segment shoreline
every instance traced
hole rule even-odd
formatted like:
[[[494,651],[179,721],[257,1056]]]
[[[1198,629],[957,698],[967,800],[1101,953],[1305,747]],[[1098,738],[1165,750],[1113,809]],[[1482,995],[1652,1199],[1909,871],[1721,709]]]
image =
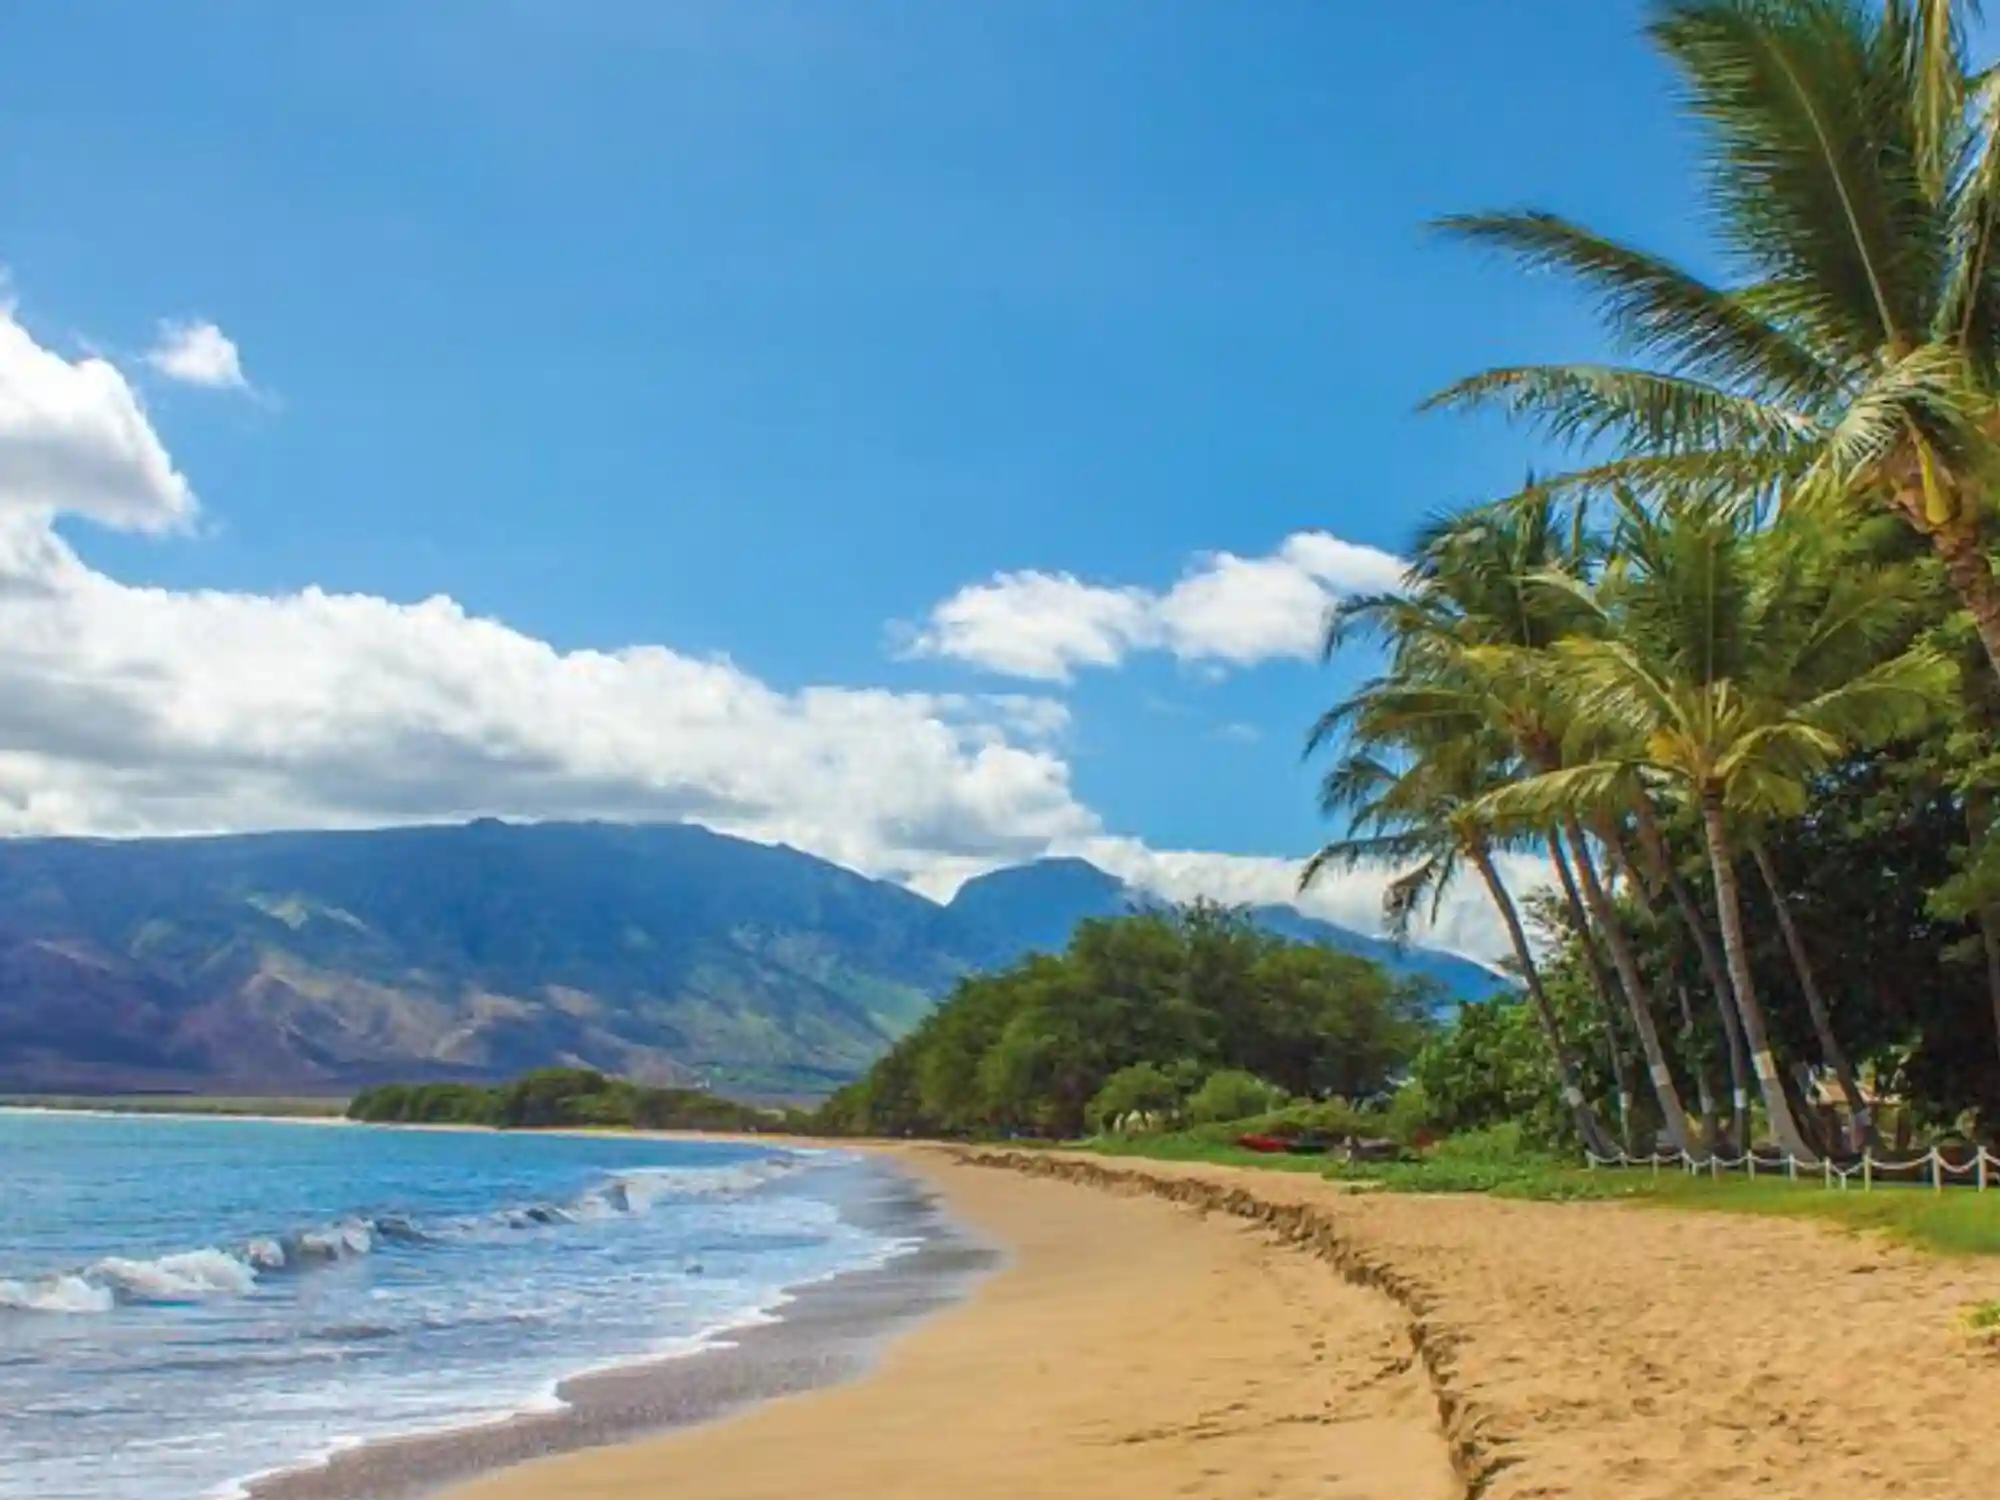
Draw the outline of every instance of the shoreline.
[[[992,1169],[951,1148],[880,1144],[868,1148],[930,1184],[954,1218],[1007,1249],[1007,1263],[960,1302],[900,1334],[860,1376],[626,1443],[523,1464],[442,1492],[441,1500],[652,1500],[678,1493],[714,1500],[922,1500],[1018,1500],[1021,1495],[1088,1494],[1103,1500],[1150,1500],[1162,1493],[1230,1500],[1322,1494],[1350,1500],[1459,1500],[1461,1492],[1431,1392],[1411,1359],[1406,1327],[1395,1304],[1223,1217],[1203,1221],[1162,1200]]]
[[[883,1196],[856,1217],[866,1228],[917,1244],[875,1265],[788,1287],[780,1301],[752,1319],[705,1334],[689,1348],[579,1370],[556,1381],[543,1398],[506,1413],[398,1436],[374,1438],[238,1480],[224,1493],[247,1500],[413,1500],[523,1465],[657,1437],[864,1375],[896,1336],[963,1301],[1001,1263],[1002,1251],[954,1220],[920,1179],[877,1152],[856,1151],[882,1176]],[[691,1133],[650,1131],[639,1138],[691,1139]],[[748,1144],[709,1137],[711,1144]]]

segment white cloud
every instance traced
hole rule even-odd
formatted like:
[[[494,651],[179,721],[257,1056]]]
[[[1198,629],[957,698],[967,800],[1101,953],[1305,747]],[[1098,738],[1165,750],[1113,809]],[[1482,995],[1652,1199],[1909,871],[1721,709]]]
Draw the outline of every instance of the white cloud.
[[[78,515],[118,529],[160,532],[186,525],[198,511],[194,493],[173,465],[131,386],[113,365],[96,356],[70,360],[40,345],[16,319],[12,306],[0,305],[0,518]]]
[[[939,854],[1002,860],[1038,853],[1050,840],[1093,832],[1097,822],[1072,796],[1067,765],[1046,743],[1060,712],[1023,703],[828,687],[781,694],[726,661],[693,659],[660,646],[565,653],[439,597],[412,603],[310,590],[283,596],[131,588],[87,567],[61,539],[31,519],[0,525],[0,809],[5,832],[127,832],[353,824],[484,815],[690,818],[755,837],[797,844],[862,870],[900,874]]]
[[[1157,601],[1143,590],[1097,587],[1065,574],[1021,572],[998,574],[991,583],[964,588],[934,609],[927,626],[908,643],[911,654],[967,660],[1008,675],[1038,680],[1066,680],[1077,666],[1108,667],[1117,665],[1135,647],[1153,643]]]
[[[211,321],[163,321],[155,345],[143,356],[146,363],[166,378],[182,383],[213,389],[247,390],[248,384],[242,368],[238,346]]]
[[[1320,532],[1301,532],[1288,537],[1274,553],[1250,559],[1223,551],[1198,557],[1170,590],[1093,585],[1068,574],[1029,571],[999,574],[989,582],[966,586],[934,608],[923,626],[904,632],[908,654],[962,661],[1011,676],[1067,682],[1078,669],[1113,667],[1139,651],[1167,651],[1185,663],[1238,667],[1277,658],[1310,659],[1318,652],[1328,606],[1338,598],[1397,587],[1405,564],[1393,555]]]
[[[126,381],[101,359],[67,360],[35,343],[7,311],[0,315],[0,834],[125,834],[363,825],[482,816],[686,819],[766,841],[786,842],[847,866],[943,895],[981,870],[1054,852],[1076,852],[1161,895],[1289,901],[1297,867],[1289,860],[1154,851],[1107,833],[1075,795],[1062,749],[1069,711],[1038,694],[930,695],[830,686],[781,693],[726,660],[697,659],[658,645],[566,652],[440,597],[410,603],[313,589],[282,595],[132,587],[88,565],[51,525],[63,513],[130,529],[166,530],[193,517],[196,503]],[[1366,931],[1379,926],[1380,876],[1332,878],[1306,905]],[[1484,957],[1497,952],[1497,927],[1458,897],[1436,934],[1441,943]],[[1131,608],[1165,620],[1163,600],[1133,591],[1095,591],[1112,599],[1096,616],[1099,641],[1129,641]],[[1211,558],[1175,607],[1199,619],[1237,572]],[[1075,662],[1128,647],[1091,645],[1090,634],[1048,637],[1023,663]],[[1307,543],[1294,537],[1280,557],[1304,571]]]

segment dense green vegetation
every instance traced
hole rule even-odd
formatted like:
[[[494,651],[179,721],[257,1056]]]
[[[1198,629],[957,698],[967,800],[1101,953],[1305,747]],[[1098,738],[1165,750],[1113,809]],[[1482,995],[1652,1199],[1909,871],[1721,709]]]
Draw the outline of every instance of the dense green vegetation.
[[[1421,982],[1396,979],[1368,959],[1276,937],[1236,910],[1199,905],[1083,924],[1061,956],[1037,956],[1001,973],[968,979],[858,1083],[836,1094],[819,1113],[822,1128],[847,1134],[1071,1137],[1135,1113],[1214,1120],[1262,1112],[1290,1098],[1365,1097],[1387,1090],[1427,1034],[1431,995]]]
[[[369,1088],[356,1095],[348,1107],[349,1118],[368,1123],[467,1125],[497,1128],[614,1128],[766,1132],[798,1127],[803,1120],[787,1112],[762,1110],[698,1090],[647,1087],[585,1069],[553,1068],[534,1071],[507,1083],[490,1087],[455,1083],[397,1084]]]
[[[1627,363],[1493,368],[1453,385],[1431,404],[1515,418],[1563,451],[1558,464],[1513,495],[1426,526],[1402,589],[1345,605],[1328,636],[1331,651],[1364,639],[1384,652],[1381,673],[1324,715],[1312,744],[1332,756],[1324,799],[1351,827],[1308,870],[1393,860],[1390,922],[1405,926],[1460,875],[1477,879],[1505,924],[1528,995],[1526,1010],[1484,1009],[1415,1069],[1438,1123],[1460,1128],[1505,1116],[1588,1145],[1737,1150],[1754,1135],[1806,1159],[1879,1140],[1882,1099],[1899,1100],[1898,1130],[2000,1130],[2000,593],[1991,558],[2000,476],[2000,91],[1967,52],[1969,4],[1947,0],[1653,0],[1648,28],[1701,135],[1703,213],[1720,282],[1543,210],[1448,218],[1449,233],[1575,284]],[[1547,879],[1556,899],[1521,907],[1516,893]]]

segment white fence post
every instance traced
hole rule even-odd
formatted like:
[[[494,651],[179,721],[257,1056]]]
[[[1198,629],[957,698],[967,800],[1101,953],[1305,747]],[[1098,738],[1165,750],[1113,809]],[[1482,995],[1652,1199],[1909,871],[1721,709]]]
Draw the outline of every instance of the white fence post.
[[[1929,1168],[1932,1191],[1944,1192],[1946,1172],[1962,1172],[1972,1177],[1976,1190],[1982,1193],[2000,1188],[1994,1169],[2000,1166],[2000,1156],[1982,1146],[1976,1148],[1973,1162],[1962,1167],[1947,1164],[1941,1147],[1933,1146],[1922,1156],[1908,1161],[1876,1160],[1872,1149],[1864,1149],[1857,1167],[1846,1170],[1835,1167],[1829,1156],[1820,1158],[1822,1186],[1847,1191],[1858,1174],[1864,1191],[1873,1191],[1878,1167],[1894,1173]],[[1668,1155],[1655,1151],[1645,1158],[1651,1177],[1657,1181],[1665,1164],[1676,1164],[1690,1176],[1699,1176],[1705,1167],[1711,1179],[1719,1181],[1725,1172],[1743,1168],[1749,1180],[1755,1181],[1760,1163],[1754,1151],[1746,1151],[1736,1163],[1725,1163],[1718,1151],[1702,1159],[1681,1151]],[[1586,1168],[1592,1170],[1613,1165],[1628,1168],[1640,1166],[1640,1159],[1621,1152],[1616,1158],[1600,1158],[1586,1151]],[[1786,1177],[1795,1184],[1800,1180],[1800,1160],[1789,1152],[1783,1158]]]

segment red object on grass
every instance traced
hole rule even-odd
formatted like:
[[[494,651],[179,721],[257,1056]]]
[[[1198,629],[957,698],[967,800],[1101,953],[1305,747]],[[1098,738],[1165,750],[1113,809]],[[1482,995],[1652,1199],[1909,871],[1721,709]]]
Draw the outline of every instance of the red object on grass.
[[[1236,1145],[1243,1149],[1265,1154],[1282,1153],[1287,1150],[1287,1144],[1282,1140],[1267,1135],[1247,1134],[1237,1138]]]

